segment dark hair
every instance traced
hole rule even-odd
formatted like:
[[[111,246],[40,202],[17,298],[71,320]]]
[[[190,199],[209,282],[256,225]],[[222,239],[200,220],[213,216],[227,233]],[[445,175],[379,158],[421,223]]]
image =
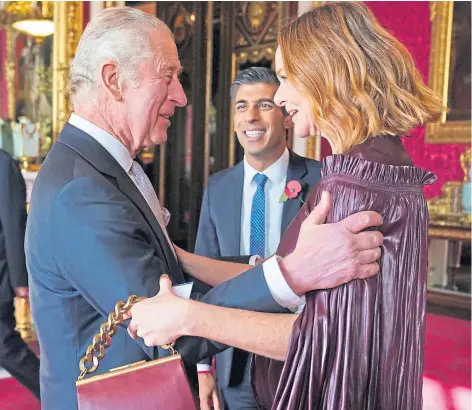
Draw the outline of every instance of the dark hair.
[[[253,84],[260,83],[280,85],[280,83],[274,71],[271,69],[264,67],[250,67],[243,70],[238,73],[231,86],[230,91],[231,98],[234,99],[238,90],[240,86]],[[281,107],[283,114],[286,115],[285,107]]]
[[[271,69],[264,67],[250,67],[239,72],[233,82],[231,86],[230,93],[231,97],[234,99],[238,90],[240,86],[250,84],[262,83],[279,85],[280,83],[274,71]]]

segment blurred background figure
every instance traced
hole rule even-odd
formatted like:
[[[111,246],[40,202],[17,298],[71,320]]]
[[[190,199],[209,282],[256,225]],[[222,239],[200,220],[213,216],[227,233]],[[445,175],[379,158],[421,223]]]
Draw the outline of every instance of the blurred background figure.
[[[14,312],[14,297],[23,298],[28,298],[28,281],[24,250],[24,241],[26,221],[26,187],[19,166],[12,156],[4,150],[0,148],[0,366],[4,368],[15,378],[26,387],[39,399],[40,395],[39,378],[39,360],[30,349],[16,330],[16,322]]]

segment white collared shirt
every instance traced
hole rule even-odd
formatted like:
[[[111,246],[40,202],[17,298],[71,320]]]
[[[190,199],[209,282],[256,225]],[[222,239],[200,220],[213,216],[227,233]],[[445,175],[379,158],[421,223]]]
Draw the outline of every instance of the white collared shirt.
[[[260,174],[266,174],[268,179],[264,187],[265,199],[265,255],[258,255],[262,257],[266,257],[275,253],[279,244],[281,236],[281,227],[284,203],[280,201],[280,197],[284,192],[286,184],[288,166],[290,157],[287,147],[278,160]],[[243,190],[241,212],[241,234],[240,249],[241,255],[250,255],[250,250],[251,210],[254,195],[257,189],[257,184],[253,179],[255,175],[259,172],[248,163],[245,157],[243,161],[244,169],[244,175]]]
[[[133,159],[127,149],[119,140],[109,133],[87,120],[73,113],[68,122],[74,126],[85,132],[93,138],[110,153],[130,177],[138,188],[140,189],[130,174],[130,170],[133,163]],[[293,307],[302,305],[304,302],[304,297],[300,297],[293,292],[288,285],[280,269],[275,256],[263,263],[263,269],[265,278],[270,291],[276,302],[283,307]]]
[[[130,170],[133,164],[133,160],[127,148],[115,137],[106,131],[89,121],[73,113],[72,113],[68,123],[85,132],[93,138],[106,149],[125,171],[130,176]]]

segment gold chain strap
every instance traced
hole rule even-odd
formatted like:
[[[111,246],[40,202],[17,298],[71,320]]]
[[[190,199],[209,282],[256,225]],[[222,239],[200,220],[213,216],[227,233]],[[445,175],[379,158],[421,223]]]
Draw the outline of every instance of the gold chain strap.
[[[88,347],[85,355],[79,362],[80,375],[78,380],[84,379],[86,375],[95,372],[98,368],[99,362],[106,354],[106,349],[112,344],[112,337],[116,334],[118,326],[122,324],[124,320],[124,316],[133,305],[147,298],[145,297],[138,297],[135,295],[131,295],[126,302],[122,301],[116,303],[114,312],[109,314],[107,322],[103,323],[100,328],[100,332],[94,336],[92,344]],[[171,349],[173,354],[177,354],[173,348],[174,343],[161,346],[166,349]]]

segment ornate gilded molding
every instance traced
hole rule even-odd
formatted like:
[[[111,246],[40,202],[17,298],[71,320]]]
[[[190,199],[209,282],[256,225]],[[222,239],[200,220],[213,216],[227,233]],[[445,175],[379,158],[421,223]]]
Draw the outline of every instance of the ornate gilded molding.
[[[471,159],[472,154],[471,152],[471,148],[469,148],[461,154],[460,159],[461,167],[464,173],[464,182],[468,182],[470,181],[470,177]]]
[[[429,237],[432,238],[452,240],[457,240],[470,242],[472,237],[470,228],[461,228],[446,226],[441,226],[435,225],[429,227]]]
[[[30,304],[28,298],[20,298],[16,297],[14,301],[15,313],[16,327],[22,338],[27,343],[37,339],[36,332],[35,334],[32,318]]]
[[[446,181],[442,188],[442,194],[438,197],[428,200],[428,206],[430,217],[430,225],[441,226],[448,228],[458,228],[470,230],[470,224],[471,220],[469,215],[464,212],[462,202],[462,196],[463,182],[457,181]]]
[[[5,32],[6,36],[6,57],[4,61],[4,69],[6,78],[8,94],[7,102],[8,106],[8,115],[13,121],[16,116],[16,109],[15,66],[15,48],[18,32],[10,26],[6,26]]]
[[[321,160],[321,137],[319,136],[311,136],[307,138],[307,145],[306,149],[307,157],[313,159],[317,160]]]
[[[280,27],[281,18],[283,14],[283,2],[278,2],[270,1],[266,2],[258,1],[246,1],[241,3],[237,10],[236,25],[236,33],[234,46],[234,50],[236,57],[236,62],[239,66],[248,62],[257,63],[264,58],[272,62],[277,45],[276,40],[277,33]]]
[[[441,99],[444,106],[448,106],[448,98],[449,78],[451,51],[454,1],[442,1],[440,2],[430,2],[430,16],[432,24],[431,35],[431,52],[430,57],[429,80],[430,87]],[[439,121],[427,125],[426,130],[426,143],[471,143],[471,121],[447,121],[447,112],[444,112]]]
[[[55,140],[71,113],[72,109],[67,89],[68,81],[69,66],[70,62],[74,56],[83,28],[83,2],[80,1],[54,2],[54,21],[55,25],[53,55],[53,76],[54,80],[53,87],[53,139]]]

